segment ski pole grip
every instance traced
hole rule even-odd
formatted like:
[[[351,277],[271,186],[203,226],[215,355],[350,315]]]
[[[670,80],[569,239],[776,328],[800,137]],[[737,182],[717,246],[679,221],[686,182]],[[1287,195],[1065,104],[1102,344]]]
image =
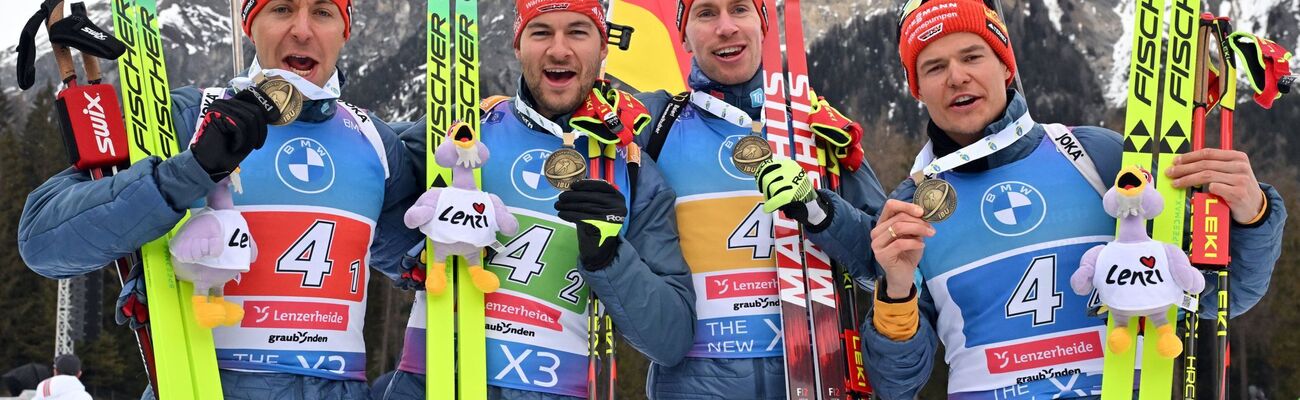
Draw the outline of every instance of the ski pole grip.
[[[87,83],[92,85],[101,83],[102,79],[102,74],[99,65],[98,58],[87,53],[82,53],[83,63],[83,68],[85,72]]]
[[[91,169],[124,165],[129,163],[126,129],[114,87],[107,84],[71,86],[59,92],[56,102],[57,114],[69,161],[76,169],[84,171]]]
[[[57,44],[52,41],[51,43],[56,62],[60,70],[60,78],[65,83],[69,83],[75,79],[75,68],[70,49],[65,46]],[[47,20],[47,30],[57,22],[63,19],[63,1],[58,1],[52,7],[50,11],[50,15]]]
[[[1287,94],[1291,92],[1294,87],[1298,77],[1297,75],[1291,75],[1282,78],[1279,80],[1278,87],[1280,93]]]

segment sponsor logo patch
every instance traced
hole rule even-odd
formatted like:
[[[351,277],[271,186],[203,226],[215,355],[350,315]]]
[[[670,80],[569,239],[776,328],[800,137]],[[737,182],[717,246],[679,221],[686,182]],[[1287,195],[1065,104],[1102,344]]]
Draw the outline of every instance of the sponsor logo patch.
[[[1006,346],[985,349],[987,368],[992,373],[1002,373],[1056,366],[1073,362],[1101,358],[1103,354],[1099,332],[1087,332]]]
[[[770,272],[754,272],[709,276],[706,281],[706,299],[716,299],[759,296],[776,296],[779,288],[776,278],[776,271]]]
[[[347,305],[307,302],[285,302],[245,301],[243,305],[246,312],[240,326],[246,328],[278,328],[328,330],[343,331],[347,330],[349,317]]]

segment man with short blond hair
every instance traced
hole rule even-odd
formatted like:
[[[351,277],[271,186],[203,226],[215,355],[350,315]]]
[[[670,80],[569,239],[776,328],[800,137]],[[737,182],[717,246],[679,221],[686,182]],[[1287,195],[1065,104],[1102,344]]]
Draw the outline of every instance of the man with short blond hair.
[[[648,156],[656,160],[668,183],[680,195],[676,207],[683,251],[697,289],[694,344],[684,361],[677,365],[656,363],[650,367],[646,393],[653,399],[693,399],[701,396],[734,399],[786,399],[786,381],[781,307],[778,295],[772,212],[779,209],[788,216],[806,223],[809,231],[821,229],[833,217],[825,212],[824,203],[814,197],[767,199],[757,184],[763,180],[741,173],[732,159],[732,147],[753,128],[737,116],[761,121],[765,101],[763,64],[764,35],[775,23],[767,20],[762,0],[679,0],[678,26],[685,49],[691,53],[692,67],[688,80],[690,91],[677,98],[663,90],[639,95],[656,118],[649,126],[659,128],[638,138]],[[861,129],[819,98],[814,100],[820,117],[839,118],[834,130],[818,130],[819,140],[837,147],[843,193],[855,206],[870,213],[884,201],[884,194],[869,164],[862,159]],[[797,176],[805,171],[791,161],[779,172]],[[679,115],[666,114],[674,101],[681,102]],[[767,185],[773,192],[783,185]]]

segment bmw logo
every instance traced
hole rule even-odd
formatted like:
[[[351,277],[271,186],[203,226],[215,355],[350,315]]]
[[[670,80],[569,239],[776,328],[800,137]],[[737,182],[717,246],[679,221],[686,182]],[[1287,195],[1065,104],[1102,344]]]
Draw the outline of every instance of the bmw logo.
[[[330,188],[335,181],[335,165],[330,154],[322,144],[316,140],[304,137],[297,137],[289,140],[282,144],[277,152],[275,162],[277,175],[283,184],[296,191],[308,194],[320,193]]]
[[[540,201],[547,201],[557,198],[560,191],[552,186],[545,178],[543,174],[543,166],[547,158],[552,154],[551,150],[533,149],[521,153],[512,164],[510,177],[512,185],[518,193],[527,198]]]
[[[1047,207],[1045,199],[1037,189],[1026,183],[1015,181],[1008,181],[993,185],[984,194],[981,199],[981,215],[987,228],[996,234],[1009,237],[1019,236],[1033,231],[1045,218]]]

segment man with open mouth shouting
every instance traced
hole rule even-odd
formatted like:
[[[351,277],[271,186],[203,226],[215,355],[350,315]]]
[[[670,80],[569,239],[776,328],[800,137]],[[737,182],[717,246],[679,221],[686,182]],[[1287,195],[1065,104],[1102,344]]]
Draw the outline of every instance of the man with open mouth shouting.
[[[376,235],[378,225],[401,225],[402,214],[420,192],[420,175],[414,171],[394,130],[370,113],[338,100],[344,83],[336,68],[340,53],[351,34],[351,0],[243,0],[243,31],[255,43],[256,57],[245,77],[235,77],[230,88],[199,89],[188,87],[174,90],[172,115],[180,143],[190,143],[186,150],[165,160],[149,158],[112,177],[92,182],[86,173],[70,169],[57,174],[34,191],[25,208],[20,227],[20,249],[25,260],[38,273],[55,279],[78,275],[100,267],[167,233],[198,201],[240,166],[243,191],[232,196],[235,209],[241,212],[260,251],[247,273],[225,285],[224,295],[242,305],[243,322],[212,329],[223,392],[227,399],[354,399],[367,397],[364,326],[368,265],[395,267],[403,251],[420,238],[418,233],[395,229],[383,236]],[[267,94],[247,84],[265,77],[285,79],[305,96],[300,110],[269,111],[262,106]],[[122,294],[142,299],[143,284],[138,277]],[[295,122],[274,126],[268,125],[282,114],[298,114]],[[99,236],[81,233],[89,225],[111,230]]]
[[[481,168],[482,190],[496,194],[519,220],[518,235],[497,237],[505,248],[486,257],[484,267],[500,277],[500,288],[485,295],[488,326],[500,327],[486,332],[488,398],[587,398],[588,320],[585,315],[589,294],[598,297],[625,341],[659,364],[677,365],[690,347],[694,320],[694,297],[689,274],[679,247],[673,206],[675,198],[651,160],[629,155],[628,144],[649,118],[640,102],[598,79],[608,40],[605,12],[597,0],[516,0],[515,54],[523,69],[516,97],[484,104],[481,139],[492,155]],[[422,398],[425,393],[425,295],[420,293],[412,310],[401,363],[387,387],[375,388],[382,398]],[[542,167],[568,153],[568,166],[588,165],[589,178],[573,182],[562,192]],[[401,133],[412,149],[425,149],[426,128],[421,126]],[[617,151],[591,153],[591,142]],[[577,136],[570,147],[566,152],[565,135]]]

